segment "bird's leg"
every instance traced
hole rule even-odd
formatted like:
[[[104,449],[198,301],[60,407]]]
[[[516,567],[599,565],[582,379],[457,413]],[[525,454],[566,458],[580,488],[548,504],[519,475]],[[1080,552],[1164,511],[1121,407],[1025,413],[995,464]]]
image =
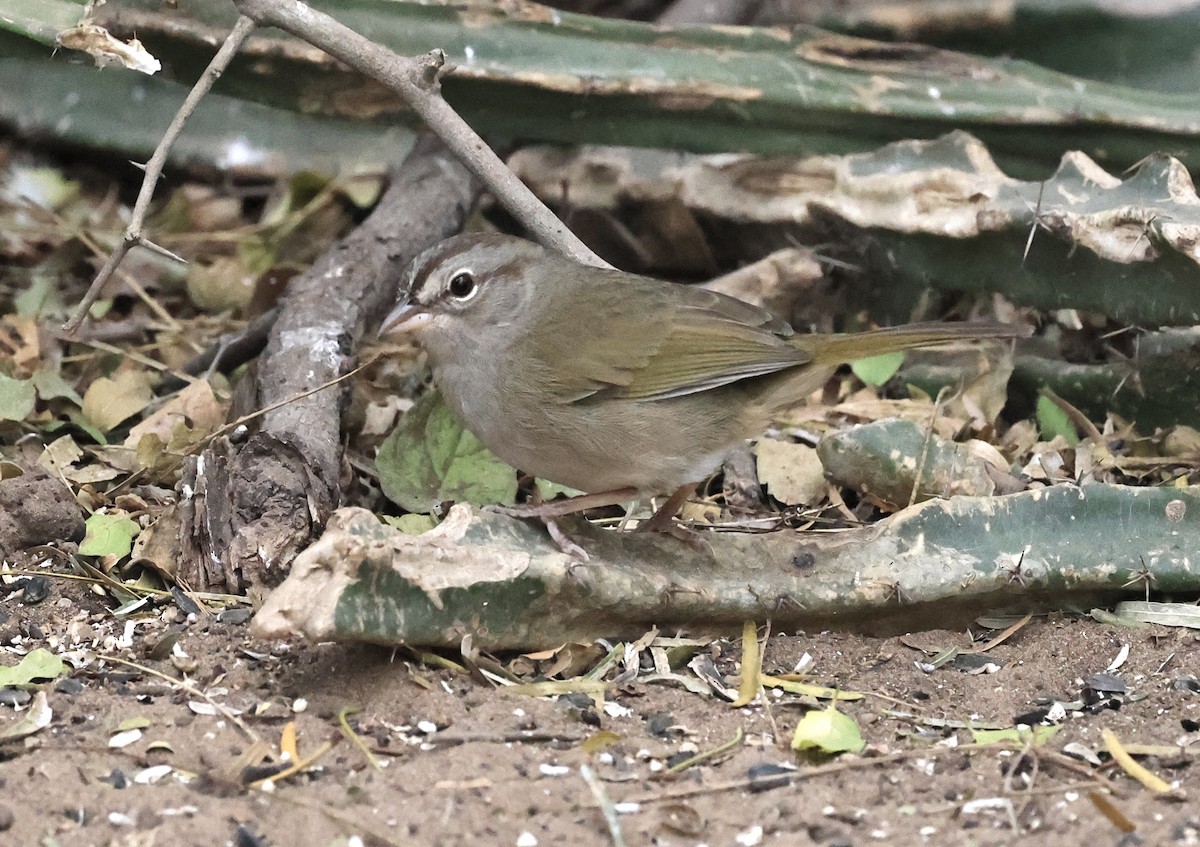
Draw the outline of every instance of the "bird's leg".
[[[638,531],[669,532],[674,523],[674,519],[688,499],[693,495],[699,483],[689,483],[679,487],[655,513],[651,518],[638,526]]]
[[[578,558],[578,547],[563,535],[557,525],[551,526],[555,519],[589,509],[620,504],[637,498],[640,493],[637,489],[630,487],[602,492],[579,495],[567,499],[510,506],[487,506],[487,510],[522,519],[535,518],[543,521],[563,551]],[[680,540],[697,549],[708,549],[709,545],[701,535],[678,523],[674,519],[688,498],[693,495],[699,483],[690,483],[679,487],[655,513],[650,519],[639,524],[636,531],[660,532]],[[570,543],[566,544],[559,540],[560,536]]]
[[[540,493],[535,485],[533,503],[511,506],[488,506],[489,510],[521,519],[532,518],[541,520],[560,550],[578,561],[585,563],[590,559],[585,550],[565,533],[557,522],[557,518],[594,508],[620,504],[637,496],[637,490],[630,488],[616,489],[611,491],[580,495],[562,500],[542,501]]]
[[[638,495],[637,488],[623,488],[609,491],[578,495],[567,499],[510,506],[488,506],[489,510],[517,518],[557,518],[594,508],[616,505],[635,499]]]
[[[711,550],[710,545],[700,534],[678,523],[674,519],[688,499],[695,493],[699,483],[688,483],[678,488],[654,514],[651,518],[638,526],[637,531],[664,533],[685,543],[697,550]]]

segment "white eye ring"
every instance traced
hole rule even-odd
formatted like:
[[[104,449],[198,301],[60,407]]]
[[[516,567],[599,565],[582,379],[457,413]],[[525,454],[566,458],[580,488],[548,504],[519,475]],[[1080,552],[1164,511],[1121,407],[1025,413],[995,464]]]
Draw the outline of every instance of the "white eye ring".
[[[446,289],[450,296],[459,301],[464,302],[474,297],[478,293],[479,285],[470,269],[461,269],[451,276]]]

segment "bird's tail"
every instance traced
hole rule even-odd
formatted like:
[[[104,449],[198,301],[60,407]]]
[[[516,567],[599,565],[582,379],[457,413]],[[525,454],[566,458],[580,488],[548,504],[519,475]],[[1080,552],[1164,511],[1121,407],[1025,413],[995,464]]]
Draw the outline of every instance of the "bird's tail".
[[[789,340],[800,348],[809,350],[813,356],[812,363],[817,366],[832,366],[887,353],[960,341],[991,339],[1011,339],[1028,337],[1033,329],[1027,325],[992,322],[949,323],[943,322],[924,322],[884,328],[862,332],[815,336],[795,335]],[[806,343],[806,338],[821,340]]]

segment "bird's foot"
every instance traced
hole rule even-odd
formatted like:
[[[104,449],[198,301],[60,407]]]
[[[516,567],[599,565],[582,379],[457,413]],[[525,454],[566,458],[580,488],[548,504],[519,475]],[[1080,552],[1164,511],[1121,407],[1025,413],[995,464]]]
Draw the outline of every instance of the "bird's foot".
[[[581,563],[587,563],[590,558],[583,548],[566,534],[559,524],[557,518],[562,515],[544,507],[556,505],[560,500],[549,504],[543,503],[508,506],[492,505],[485,506],[484,510],[524,520],[529,519],[539,520],[543,523],[552,539],[562,552]]]
[[[568,535],[562,529],[555,518],[541,518],[549,534],[563,553],[582,564],[588,563],[590,558],[586,551]]]
[[[539,497],[531,503],[508,506],[488,506],[487,510],[520,519],[537,519],[542,521],[551,537],[562,552],[581,563],[589,562],[589,557],[585,550],[562,530],[556,519],[594,508],[615,505],[635,497],[637,492],[633,489],[618,489],[611,491],[580,495],[562,500],[542,501]]]
[[[665,534],[683,542],[696,551],[712,553],[712,547],[702,534],[691,529],[676,521],[675,517],[689,497],[695,492],[697,484],[693,483],[679,487],[671,496],[648,520],[638,525],[636,532],[655,532]]]
[[[521,519],[537,519],[542,521],[553,539],[564,553],[582,561],[588,561],[587,553],[563,532],[556,519],[590,509],[621,504],[637,498],[639,492],[632,487],[581,495],[566,499],[505,506],[495,505],[484,507],[490,511]],[[636,531],[661,533],[677,539],[700,552],[711,552],[712,548],[703,535],[678,523],[674,519],[686,501],[695,491],[697,484],[693,483],[682,486],[673,493],[651,518],[639,524]]]
[[[664,526],[652,525],[652,519],[638,526],[636,532],[654,532],[667,535],[684,543],[697,552],[713,554],[713,548],[703,533],[699,532],[673,520],[668,521]]]
[[[610,491],[579,495],[564,499],[506,506],[497,505],[485,507],[490,511],[521,519],[536,518],[541,519],[562,517],[595,508],[620,504],[636,498],[638,494],[637,490],[632,488],[624,488]]]

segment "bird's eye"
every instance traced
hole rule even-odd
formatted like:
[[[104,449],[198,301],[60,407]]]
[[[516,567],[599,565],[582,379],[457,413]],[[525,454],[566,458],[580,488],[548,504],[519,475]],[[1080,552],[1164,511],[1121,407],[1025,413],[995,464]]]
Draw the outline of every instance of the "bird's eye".
[[[453,276],[449,283],[448,290],[451,295],[457,299],[464,300],[469,298],[476,292],[477,284],[472,274],[466,271],[460,271]]]

